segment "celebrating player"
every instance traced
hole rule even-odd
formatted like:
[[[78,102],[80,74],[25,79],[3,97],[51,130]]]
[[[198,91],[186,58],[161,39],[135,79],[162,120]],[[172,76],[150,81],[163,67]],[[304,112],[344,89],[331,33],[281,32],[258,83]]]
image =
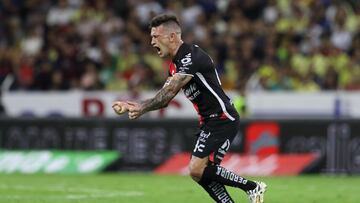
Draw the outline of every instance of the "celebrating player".
[[[166,107],[171,100],[176,96],[180,89],[183,89],[185,95],[193,104],[200,118],[200,129],[193,151],[189,167],[191,177],[206,190],[209,195],[217,202],[226,203],[234,203],[224,185],[240,188],[248,194],[251,203],[263,203],[266,184],[262,182],[255,182],[244,178],[221,166],[220,164],[231,144],[239,129],[239,116],[229,99],[221,88],[221,84],[212,59],[207,53],[198,46],[185,43],[182,41],[180,24],[176,16],[167,14],[162,14],[153,18],[150,24],[151,32],[151,45],[156,48],[159,56],[163,58],[167,57],[172,59],[169,69],[169,76],[162,88],[153,98],[140,102],[120,101],[114,102],[113,107],[116,113],[120,114],[128,111],[129,119],[135,119],[147,112]]]

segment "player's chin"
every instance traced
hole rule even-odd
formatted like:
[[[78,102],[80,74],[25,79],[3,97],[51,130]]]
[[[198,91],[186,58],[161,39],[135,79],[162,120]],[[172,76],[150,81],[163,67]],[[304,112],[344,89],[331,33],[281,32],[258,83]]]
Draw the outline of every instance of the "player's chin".
[[[158,54],[161,58],[165,58],[169,55],[163,52],[159,52]]]
[[[159,51],[158,53],[159,57],[163,58],[164,56],[163,52]]]

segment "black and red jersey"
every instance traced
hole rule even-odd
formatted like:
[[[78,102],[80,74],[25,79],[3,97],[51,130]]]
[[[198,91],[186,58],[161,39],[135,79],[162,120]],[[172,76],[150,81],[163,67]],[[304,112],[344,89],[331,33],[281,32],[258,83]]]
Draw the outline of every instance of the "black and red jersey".
[[[229,98],[222,89],[220,80],[213,61],[209,55],[197,45],[191,45],[183,43],[180,47],[176,55],[170,64],[169,71],[169,76],[176,74],[182,74],[189,75],[193,77],[183,88],[183,91],[186,97],[192,102],[200,117],[200,123],[209,119],[227,119],[234,121],[238,119],[238,114]]]

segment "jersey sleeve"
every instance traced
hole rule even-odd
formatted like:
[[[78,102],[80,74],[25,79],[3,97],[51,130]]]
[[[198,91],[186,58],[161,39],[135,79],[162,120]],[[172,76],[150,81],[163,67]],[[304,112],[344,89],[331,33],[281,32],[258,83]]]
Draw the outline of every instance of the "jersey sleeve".
[[[194,76],[197,71],[198,73],[198,66],[195,66],[194,63],[193,58],[191,53],[187,53],[189,54],[186,54],[182,57],[181,58],[176,64],[176,73],[181,74],[187,75]]]

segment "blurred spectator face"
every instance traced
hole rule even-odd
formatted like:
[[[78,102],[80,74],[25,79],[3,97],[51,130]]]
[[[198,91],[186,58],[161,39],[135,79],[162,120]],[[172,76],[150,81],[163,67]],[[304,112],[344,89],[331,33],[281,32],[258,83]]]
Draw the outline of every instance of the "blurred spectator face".
[[[174,41],[175,36],[175,33],[171,33],[166,30],[163,25],[159,25],[161,26],[153,27],[151,29],[151,45],[158,50],[157,51],[157,52],[159,56],[163,58],[169,56],[170,52],[169,51],[169,47],[170,43]]]
[[[66,8],[68,4],[67,0],[60,0],[58,3],[60,8]]]

